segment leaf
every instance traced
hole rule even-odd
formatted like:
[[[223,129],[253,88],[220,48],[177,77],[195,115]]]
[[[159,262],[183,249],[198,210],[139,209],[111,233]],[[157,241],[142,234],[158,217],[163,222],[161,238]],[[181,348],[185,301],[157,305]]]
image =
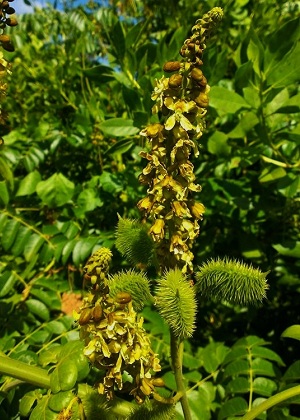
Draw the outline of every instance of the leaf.
[[[290,257],[296,258],[300,258],[300,241],[294,241],[290,240],[292,241],[287,241],[283,242],[285,243],[272,245],[272,246],[279,254]]]
[[[66,391],[70,390],[75,386],[77,379],[78,374],[77,369],[76,363],[70,358],[67,360],[65,360],[57,365],[50,375],[50,384],[52,392],[55,394],[61,391]]]
[[[230,381],[226,387],[226,391],[228,394],[247,393],[249,392],[250,382],[249,384],[249,379],[245,377],[239,377]]]
[[[280,107],[287,102],[289,98],[289,94],[287,89],[285,88],[284,88],[266,105],[266,115],[270,115],[276,112]]]
[[[24,250],[24,255],[27,262],[34,258],[43,244],[45,239],[41,236],[35,233],[33,233],[25,245]]]
[[[14,242],[18,231],[20,226],[19,222],[14,219],[12,219],[7,222],[2,231],[2,237],[1,239],[4,250],[7,251],[10,249]]]
[[[23,253],[31,235],[32,235],[32,231],[27,227],[23,226],[21,226],[19,230],[16,238],[12,248],[11,247],[11,251],[14,256],[18,256],[22,254]]]
[[[125,153],[133,147],[134,143],[132,140],[133,139],[122,139],[120,140],[119,140],[115,143],[107,150],[105,154],[123,154]]]
[[[228,137],[225,133],[219,131],[215,131],[210,137],[208,140],[207,147],[209,152],[218,156],[227,156],[229,155],[231,151],[231,146],[227,145]]]
[[[281,167],[277,167],[275,168],[271,166],[269,166],[264,169],[259,177],[259,181],[262,183],[267,183],[276,181],[286,176],[286,170]]]
[[[244,399],[240,397],[236,397],[227,401],[223,404],[222,405],[218,416],[218,420],[221,420],[231,416],[241,415],[245,414],[248,409],[248,405],[245,399]]]
[[[30,416],[30,420],[57,420],[57,413],[54,412],[48,408],[49,395],[45,395],[47,396],[43,396],[41,400],[39,400],[37,405],[33,410]]]
[[[284,87],[288,86],[293,83],[297,82],[299,79],[300,57],[300,43],[297,43],[294,48],[290,51],[278,62],[276,66],[271,68],[267,77],[267,81],[269,85],[272,85],[272,87]]]
[[[197,354],[197,355],[202,362],[205,369],[208,373],[211,373],[217,370],[217,369],[223,362],[228,351],[228,349],[223,343],[213,342],[209,344],[205,347],[206,348],[200,350]]]
[[[270,362],[266,360],[259,358],[255,358],[252,363],[252,368],[255,375],[262,375],[266,376],[275,377],[276,375],[275,369],[273,364]]]
[[[35,170],[34,171],[30,173],[21,181],[18,189],[16,193],[16,196],[24,196],[33,194],[36,190],[37,183],[38,184],[41,180],[41,176],[39,172]]]
[[[242,108],[249,108],[249,106],[242,97],[233,91],[227,89],[223,87],[217,86],[213,86],[210,91],[209,95],[210,101],[210,106],[216,109],[218,113],[222,115],[230,113],[235,113]]]
[[[297,361],[291,364],[285,373],[282,378],[285,381],[296,381],[300,379],[300,360],[297,360]]]
[[[113,69],[107,66],[103,65],[98,65],[87,69],[83,69],[83,73],[89,80],[94,81],[98,83],[106,83],[112,80],[114,80]]]
[[[27,417],[29,414],[34,404],[37,400],[39,396],[37,392],[38,391],[31,391],[29,392],[28,392],[21,398],[19,406],[19,411],[21,416]]]
[[[129,119],[121,118],[110,118],[100,124],[100,128],[103,132],[105,135],[110,136],[122,137],[131,136],[136,134],[139,132],[139,128],[135,127],[133,124],[133,120]]]
[[[281,337],[288,338],[292,338],[300,341],[300,325],[295,325],[297,324],[293,325],[284,330],[284,331],[281,335]]]
[[[85,261],[91,254],[94,247],[97,243],[99,238],[95,237],[97,238],[84,238],[80,239],[74,247],[72,255],[73,261],[76,266]]]
[[[0,296],[1,298],[4,297],[10,293],[10,292],[13,288],[17,280],[17,274],[13,272],[7,271],[6,271],[0,275]]]
[[[72,391],[63,391],[56,394],[50,396],[48,407],[52,410],[56,412],[59,412],[68,406],[69,402],[74,398],[74,395]]]
[[[74,183],[67,179],[63,174],[59,173],[54,173],[51,177],[44,181],[39,182],[36,187],[36,191],[42,202],[51,208],[58,207],[65,205],[72,198],[74,191],[75,187]]]
[[[277,387],[276,382],[270,379],[261,377],[258,377],[254,379],[253,384],[253,391],[257,394],[259,395],[268,397],[272,395],[277,389]]]
[[[227,365],[224,371],[224,374],[227,378],[227,376],[231,377],[235,375],[248,375],[249,371],[249,363],[245,360],[237,360],[232,362]]]
[[[9,202],[9,193],[6,185],[6,181],[0,181],[0,203],[2,203],[6,207]]]
[[[27,299],[26,302],[25,301],[27,307],[30,312],[40,318],[44,321],[49,321],[50,317],[50,314],[48,309],[46,305],[38,300],[34,299]]]

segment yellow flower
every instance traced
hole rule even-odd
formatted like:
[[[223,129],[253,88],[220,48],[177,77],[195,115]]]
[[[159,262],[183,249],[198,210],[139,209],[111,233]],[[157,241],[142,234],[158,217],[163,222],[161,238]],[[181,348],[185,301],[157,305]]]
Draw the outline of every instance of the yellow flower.
[[[164,227],[165,223],[163,219],[157,219],[153,225],[150,229],[149,232],[152,236],[155,241],[159,241],[163,239],[164,237]]]
[[[172,130],[178,121],[183,129],[187,131],[194,130],[195,128],[184,114],[189,113],[196,110],[196,103],[193,101],[187,101],[179,99],[174,101],[170,96],[164,99],[164,104],[169,110],[174,111],[168,118],[165,123],[165,130]]]
[[[163,98],[166,90],[168,89],[169,85],[169,79],[162,76],[158,81],[156,78],[156,85],[152,94],[151,97],[152,100],[156,101],[156,105],[152,108],[153,113],[156,113],[162,108],[163,104]]]

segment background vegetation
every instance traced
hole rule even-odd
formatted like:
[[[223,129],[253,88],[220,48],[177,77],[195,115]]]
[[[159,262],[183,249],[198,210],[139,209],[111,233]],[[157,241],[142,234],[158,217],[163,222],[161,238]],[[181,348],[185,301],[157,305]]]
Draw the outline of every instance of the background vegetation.
[[[257,378],[256,397],[263,398],[300,379],[299,343],[279,337],[289,325],[300,323],[299,160],[300,129],[299,122],[299,2],[239,0],[219,1],[124,1],[99,3],[92,1],[76,7],[70,2],[65,3],[63,12],[48,6],[18,18],[19,26],[11,30],[16,52],[5,54],[14,67],[4,108],[9,112],[10,127],[0,151],[0,351],[20,361],[45,366],[59,363],[46,351],[73,342],[77,337],[67,300],[75,305],[82,292],[82,266],[93,251],[100,246],[112,247],[114,255],[113,271],[126,266],[114,246],[117,215],[139,218],[135,204],[145,194],[137,178],[144,165],[138,154],[144,146],[138,132],[151,121],[151,94],[155,78],[161,77],[163,62],[177,58],[179,49],[195,20],[214,6],[224,7],[224,19],[209,43],[204,59],[204,72],[211,87],[207,129],[200,146],[200,157],[194,162],[198,179],[203,188],[199,198],[207,208],[195,252],[195,265],[215,256],[240,258],[270,273],[268,299],[261,307],[251,308],[230,306],[204,301],[199,305],[196,334],[186,346],[184,365],[187,379],[192,386],[209,374],[213,377],[190,394],[195,402],[195,412],[202,410],[201,419],[226,418],[236,415],[225,403],[247,394],[249,352],[240,357],[247,365],[230,371],[231,354],[237,347],[253,351],[253,357],[266,363],[256,371]],[[155,347],[164,362],[165,382],[172,389],[172,379],[168,364],[168,344],[164,338],[164,324],[148,306],[143,312]],[[3,376],[1,419],[20,418],[18,400],[33,388],[27,385],[10,390]],[[276,408],[267,418],[300,418],[299,399],[292,406]],[[79,363],[82,369],[78,380],[92,383],[95,374]],[[26,417],[38,399],[36,396],[22,414]],[[266,349],[267,342],[274,351],[268,355],[255,349]],[[61,408],[52,403],[47,409],[57,413]],[[73,384],[61,389],[68,393]]]

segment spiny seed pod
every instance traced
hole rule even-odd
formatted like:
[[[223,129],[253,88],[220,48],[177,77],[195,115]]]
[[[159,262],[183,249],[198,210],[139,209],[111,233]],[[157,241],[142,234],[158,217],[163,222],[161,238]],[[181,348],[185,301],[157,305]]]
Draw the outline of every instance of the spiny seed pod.
[[[86,325],[91,320],[92,314],[92,310],[89,308],[86,308],[82,309],[82,310],[78,321],[79,325]]]
[[[182,82],[183,76],[179,74],[174,74],[170,77],[169,82],[169,87],[172,88],[177,88],[181,86]]]
[[[164,64],[163,69],[166,72],[171,72],[178,71],[180,69],[181,65],[182,64],[178,61],[169,61]]]
[[[117,303],[121,304],[125,304],[129,303],[132,299],[130,293],[124,292],[121,292],[117,293],[114,299]]]
[[[203,72],[198,68],[193,68],[190,74],[191,78],[197,82],[203,81],[202,80],[204,76],[203,77]]]
[[[200,92],[200,93],[194,100],[198,106],[199,105],[201,107],[208,107],[209,101],[208,95],[203,92]]]

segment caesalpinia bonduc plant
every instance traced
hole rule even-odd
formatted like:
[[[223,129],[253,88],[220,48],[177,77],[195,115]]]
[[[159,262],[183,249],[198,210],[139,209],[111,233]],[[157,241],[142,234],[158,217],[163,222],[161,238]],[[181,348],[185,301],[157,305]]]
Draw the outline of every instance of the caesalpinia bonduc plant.
[[[163,68],[165,74],[156,82],[152,97],[154,104],[152,111],[155,121],[140,132],[146,138],[149,149],[140,153],[148,161],[139,178],[140,182],[147,186],[147,194],[137,205],[142,214],[142,222],[120,218],[117,229],[116,247],[136,268],[109,276],[109,265],[112,255],[109,249],[101,248],[89,259],[85,267],[85,282],[89,284],[89,290],[77,317],[85,347],[84,353],[93,365],[104,373],[97,385],[98,392],[111,400],[117,391],[128,392],[139,405],[147,401],[147,410],[158,410],[158,418],[172,418],[172,411],[176,402],[180,401],[186,420],[191,418],[188,401],[182,378],[182,362],[183,340],[192,336],[196,323],[196,297],[207,296],[242,304],[254,303],[263,299],[267,290],[266,274],[243,263],[226,259],[207,262],[194,271],[193,245],[199,234],[199,223],[202,219],[206,207],[195,199],[195,195],[201,191],[201,186],[197,183],[191,158],[199,156],[198,145],[204,130],[208,103],[209,85],[201,69],[206,40],[223,15],[222,8],[216,7],[195,22],[190,39],[186,39],[180,51],[181,60],[167,61]],[[166,398],[159,393],[159,388],[165,384],[158,375],[161,369],[159,360],[151,348],[151,342],[143,326],[143,319],[139,313],[147,301],[154,304],[170,329],[171,362],[177,385],[176,393]],[[152,265],[157,269],[156,285],[153,291],[143,269]],[[148,406],[151,396],[162,405]],[[145,411],[140,411],[141,416],[145,416]]]

